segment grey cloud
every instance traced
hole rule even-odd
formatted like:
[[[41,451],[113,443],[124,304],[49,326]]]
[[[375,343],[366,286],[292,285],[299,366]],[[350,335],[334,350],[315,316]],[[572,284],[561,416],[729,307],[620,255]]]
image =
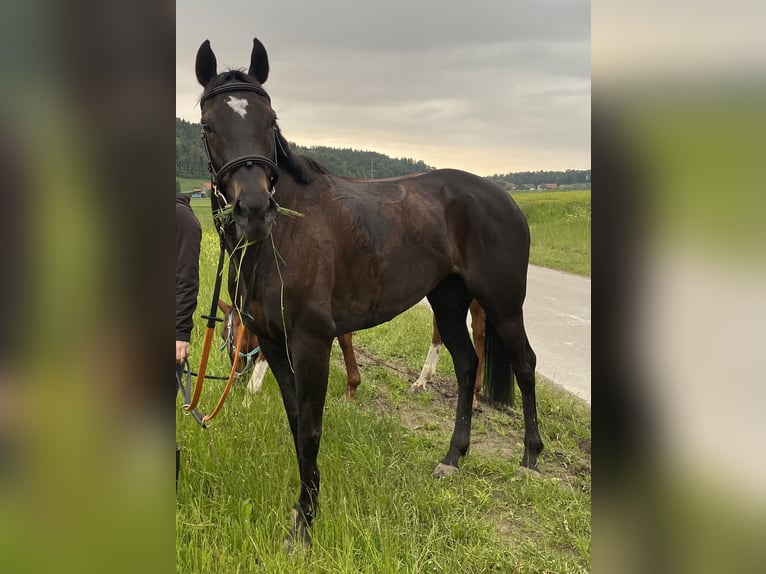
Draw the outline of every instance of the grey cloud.
[[[202,3],[195,0],[177,4],[177,70],[178,114],[195,122],[199,114],[193,103],[201,89],[194,78],[194,57],[200,42],[209,38],[221,66],[246,67],[253,36],[257,36],[268,49],[272,72],[267,84],[286,136],[309,146],[329,139],[350,147],[373,146],[379,150],[411,145],[445,152],[445,158],[471,154],[464,145],[497,147],[497,158],[491,169],[498,172],[524,168],[508,166],[503,149],[509,142],[537,149],[569,148],[572,156],[566,165],[549,165],[549,169],[589,168],[590,112],[590,11],[588,2],[557,0],[446,2],[401,0],[373,3],[344,0],[292,4],[283,1]],[[299,134],[312,141],[298,140]]]

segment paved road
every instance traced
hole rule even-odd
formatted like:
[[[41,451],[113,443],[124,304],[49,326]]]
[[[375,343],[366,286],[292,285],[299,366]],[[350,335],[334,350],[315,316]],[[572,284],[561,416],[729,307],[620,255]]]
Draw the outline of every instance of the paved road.
[[[528,273],[527,295],[524,307],[525,323],[529,340],[537,356],[537,372],[591,404],[591,279],[530,265]]]

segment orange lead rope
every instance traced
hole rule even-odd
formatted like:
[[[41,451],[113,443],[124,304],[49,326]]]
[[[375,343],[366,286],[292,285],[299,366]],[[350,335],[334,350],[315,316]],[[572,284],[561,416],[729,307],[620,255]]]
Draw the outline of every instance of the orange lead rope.
[[[208,359],[213,336],[214,334],[214,327],[208,327],[206,330],[200,362],[200,365],[195,384],[194,392],[193,392],[190,403],[182,406],[183,409],[188,413],[195,409],[199,401],[205,376]]]
[[[203,418],[203,423],[207,423],[215,417],[221,409],[228,395],[237,371],[238,364],[241,353],[244,340],[244,336],[246,328],[241,324],[238,334],[236,345],[236,350],[229,378],[219,401],[214,410]],[[200,368],[200,372],[202,372],[202,368]]]
[[[216,317],[217,311],[217,303],[220,292],[225,251],[224,247],[223,232],[221,228],[217,226],[217,230],[220,238],[220,250],[216,273],[216,278],[211,305],[211,310],[209,315],[201,316],[207,320],[207,326],[204,339],[199,369],[193,394],[190,403],[182,406],[183,410],[188,414],[195,409],[199,401],[205,376],[209,356],[210,348],[214,334],[216,322],[223,320]],[[214,221],[216,218],[216,213],[214,212]]]

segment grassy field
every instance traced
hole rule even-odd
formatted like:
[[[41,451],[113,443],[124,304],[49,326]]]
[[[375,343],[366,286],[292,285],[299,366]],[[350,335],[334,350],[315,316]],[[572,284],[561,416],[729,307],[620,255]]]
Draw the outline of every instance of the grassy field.
[[[541,266],[590,277],[591,272],[590,249],[591,229],[591,192],[587,190],[560,192],[519,192],[512,194],[528,220],[531,236],[530,263]],[[193,203],[197,216],[210,220],[209,199],[194,199]]]
[[[457,475],[437,481],[430,474],[447,449],[454,420],[456,386],[448,352],[441,354],[436,384],[427,392],[414,395],[407,390],[417,376],[431,339],[431,315],[427,308],[415,307],[389,323],[356,334],[354,339],[362,378],[355,405],[339,399],[345,387],[345,374],[339,349],[334,345],[319,465],[322,471],[321,506],[313,529],[314,545],[310,555],[287,557],[281,550],[288,523],[288,512],[297,498],[299,484],[293,444],[277,385],[270,373],[261,392],[246,409],[243,405],[244,387],[235,388],[222,412],[209,429],[202,431],[191,418],[177,414],[177,436],[182,449],[182,468],[177,499],[177,573],[260,572],[272,573],[581,572],[590,571],[590,408],[542,379],[538,381],[539,426],[546,447],[540,459],[540,477],[516,474],[522,453],[523,421],[520,406],[503,413],[483,404],[474,417],[471,450]],[[195,199],[193,203],[205,227],[201,265],[200,307],[207,313],[217,258],[217,239],[209,225],[209,202]],[[223,383],[208,381],[201,408],[209,413]],[[209,371],[223,374],[227,362],[222,353],[212,352]],[[192,341],[192,365],[197,365],[203,328],[197,324]],[[568,193],[539,195],[568,199]],[[567,211],[546,208],[552,217]]]
[[[205,183],[209,183],[210,179],[208,178],[191,178],[175,177],[179,183],[182,192],[189,192],[195,188],[201,188]]]
[[[550,192],[519,192],[512,195],[527,218],[530,228],[531,238],[530,263],[541,266],[586,276],[591,275],[590,250],[591,222],[591,191]]]

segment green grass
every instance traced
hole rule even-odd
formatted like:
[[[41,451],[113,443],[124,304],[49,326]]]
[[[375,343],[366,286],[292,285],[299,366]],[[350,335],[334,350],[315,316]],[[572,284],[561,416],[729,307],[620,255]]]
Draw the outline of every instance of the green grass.
[[[202,188],[203,184],[211,182],[209,178],[192,178],[176,177],[176,180],[180,183],[181,191],[184,192],[191,192],[195,188]]]
[[[411,381],[377,365],[362,365],[363,382],[355,405],[339,399],[346,383],[339,351],[334,349],[320,460],[322,475],[321,507],[313,530],[314,548],[307,558],[286,557],[280,548],[288,525],[288,510],[296,500],[299,482],[292,441],[276,383],[269,373],[262,394],[254,398],[249,410],[241,406],[245,391],[237,387],[212,427],[202,432],[191,419],[178,415],[177,428],[183,456],[177,511],[177,572],[377,572],[585,572],[589,570],[590,526],[590,460],[577,448],[578,441],[590,439],[588,409],[554,388],[541,383],[539,391],[539,417],[546,448],[540,460],[541,477],[516,477],[523,427],[521,412],[499,413],[485,406],[474,423],[473,448],[457,476],[437,482],[429,474],[446,451],[455,410],[451,399],[434,398],[429,405],[406,390]],[[204,397],[204,409],[209,411],[222,384],[210,382]],[[418,314],[406,314],[394,320],[407,328],[420,322]],[[382,346],[416,346],[395,336]],[[226,362],[216,355],[211,368],[220,373]],[[380,359],[396,360],[396,353]]]
[[[566,192],[518,192],[512,194],[528,220],[531,236],[530,263],[541,266],[586,276],[591,275],[591,249],[590,245],[591,227],[591,191],[568,191]]]
[[[202,226],[203,230],[209,230],[214,233],[213,228],[213,222],[211,208],[211,202],[210,198],[191,198],[190,201],[191,206],[195,214],[198,218]],[[212,263],[216,266],[217,259]]]
[[[390,322],[354,335],[362,379],[355,405],[339,399],[347,383],[340,350],[334,344],[319,466],[322,471],[321,505],[313,530],[313,548],[310,555],[287,557],[281,548],[288,526],[288,512],[297,499],[299,482],[293,444],[277,385],[270,373],[248,409],[242,405],[246,390],[236,386],[212,427],[202,431],[191,418],[177,414],[177,437],[182,449],[182,468],[177,498],[176,529],[177,573],[262,572],[270,573],[581,572],[590,571],[590,454],[590,409],[543,379],[538,381],[538,414],[545,447],[539,461],[542,476],[517,476],[522,451],[523,419],[519,406],[507,413],[484,406],[474,417],[471,450],[457,475],[437,481],[430,474],[447,450],[454,420],[455,386],[449,354],[442,352],[433,389],[414,395],[407,390],[417,376],[430,343],[431,313],[417,306]],[[193,206],[204,225],[198,314],[208,312],[218,251],[217,238],[210,226],[209,200],[193,200]],[[210,413],[224,383],[207,381],[201,409]],[[209,362],[209,373],[225,373],[227,360],[215,345]],[[198,320],[192,338],[192,365],[198,365],[203,326]]]

